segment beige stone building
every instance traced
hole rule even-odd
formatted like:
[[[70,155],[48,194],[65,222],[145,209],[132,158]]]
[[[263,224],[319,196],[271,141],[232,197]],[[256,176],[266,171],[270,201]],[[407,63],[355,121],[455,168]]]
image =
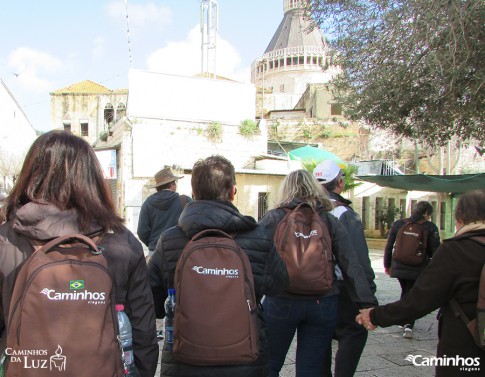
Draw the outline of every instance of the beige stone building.
[[[126,110],[128,95],[128,89],[115,90],[111,90],[99,84],[93,82],[89,80],[85,80],[54,91],[50,93],[51,99],[51,123],[54,128],[67,130],[81,136],[91,143],[93,143],[98,139],[103,139],[111,132],[115,122],[121,118],[126,114]]]

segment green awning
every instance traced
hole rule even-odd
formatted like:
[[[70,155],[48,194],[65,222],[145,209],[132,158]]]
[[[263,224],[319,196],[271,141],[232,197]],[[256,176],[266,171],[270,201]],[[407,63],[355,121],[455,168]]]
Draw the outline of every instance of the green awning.
[[[452,193],[460,193],[476,189],[485,189],[485,173],[477,174],[453,175],[393,175],[385,176],[381,175],[369,176],[357,176],[358,179],[376,184],[382,187],[387,187],[409,191],[443,192]]]

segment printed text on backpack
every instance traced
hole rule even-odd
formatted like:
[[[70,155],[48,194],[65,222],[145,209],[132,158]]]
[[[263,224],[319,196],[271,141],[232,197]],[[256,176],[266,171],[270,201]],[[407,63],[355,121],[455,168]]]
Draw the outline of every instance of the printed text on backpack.
[[[230,235],[218,229],[209,229],[196,234],[185,247],[177,263],[174,282],[177,302],[175,312],[173,353],[178,360],[189,364],[200,365],[216,365],[248,363],[257,359],[259,352],[259,340],[258,311],[254,289],[252,270],[247,256]]]
[[[413,222],[409,219],[405,219],[405,224],[398,230],[395,243],[392,257],[396,262],[407,265],[420,265],[427,259],[427,240],[428,236],[427,231],[422,225],[426,220],[421,220],[417,222]]]
[[[77,376],[100,376],[119,377],[123,376],[120,346],[117,338],[118,328],[114,306],[114,293],[113,282],[104,257],[90,238],[81,235],[55,238],[34,252],[21,267],[14,286],[10,304],[7,326],[7,353],[9,357],[6,376],[10,377]]]
[[[276,227],[274,239],[278,252],[286,264],[290,280],[287,292],[305,295],[319,295],[327,293],[331,289],[334,278],[334,270],[331,238],[327,227],[317,212],[306,204],[300,204],[286,214]]]

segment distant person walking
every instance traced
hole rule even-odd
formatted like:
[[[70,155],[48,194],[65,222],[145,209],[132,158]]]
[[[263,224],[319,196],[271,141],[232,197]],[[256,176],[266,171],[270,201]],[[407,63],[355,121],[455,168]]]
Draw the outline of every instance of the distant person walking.
[[[485,238],[485,190],[481,189],[465,193],[458,200],[455,211],[455,219],[456,229],[454,237],[444,241],[438,249],[427,267],[419,277],[410,291],[398,301],[371,309],[362,310],[355,320],[370,330],[377,326],[386,327],[402,323],[409,323],[430,313],[439,308],[437,357],[430,360],[436,367],[436,377],[476,377],[484,375],[485,350],[478,347],[463,320],[456,313],[450,302],[453,298],[470,320],[476,319],[480,276],[485,262],[485,247],[483,243]],[[425,356],[417,358],[419,362],[426,362]]]
[[[345,174],[337,164],[330,160],[325,160],[314,168],[313,174],[316,179],[328,192],[333,208],[330,213],[339,219],[348,235],[349,240],[360,264],[364,270],[368,285],[373,293],[377,290],[374,282],[375,276],[369,257],[369,252],[361,220],[359,216],[351,207],[352,202],[341,195],[345,188]],[[362,353],[366,343],[368,334],[367,330],[355,322],[355,316],[359,313],[357,305],[353,301],[344,281],[341,271],[337,267],[337,285],[339,289],[338,304],[338,310],[339,316],[337,326],[333,336],[338,342],[338,347],[335,356],[335,377],[352,377],[355,373]],[[325,362],[323,376],[332,377],[332,349],[329,348]]]
[[[401,287],[401,298],[411,290],[420,274],[427,266],[434,253],[440,244],[440,238],[438,229],[435,224],[430,221],[434,209],[428,201],[420,201],[413,207],[411,218],[397,220],[392,225],[386,242],[384,257],[384,263],[385,273],[394,278],[397,278]],[[408,223],[414,224],[424,229],[423,250],[423,259],[422,263],[416,265],[401,262],[397,260],[396,255],[397,243],[399,243],[399,231]],[[411,321],[399,324],[403,327],[403,338],[412,338],[415,321]],[[404,249],[400,252],[408,254],[411,250]],[[410,246],[405,246],[405,248],[410,248]]]
[[[330,266],[330,273],[333,280],[332,287],[326,294],[298,294],[287,289],[284,293],[275,296],[269,295],[263,303],[265,317],[269,327],[270,377],[278,377],[289,348],[296,332],[297,338],[296,367],[296,377],[322,377],[324,361],[329,350],[338,320],[338,298],[339,288],[335,280],[333,259]],[[329,213],[333,207],[325,191],[308,171],[301,169],[292,172],[284,179],[280,188],[277,207],[271,210],[261,219],[260,224],[273,238],[280,222],[288,212],[303,206],[317,213],[328,230],[332,253],[346,278],[347,288],[355,299],[358,308],[376,306],[377,302],[350,242],[350,238],[347,234],[341,222]],[[305,233],[294,232],[295,236],[306,239],[317,238],[322,233],[316,225],[315,229],[312,221],[312,231]],[[296,240],[288,235],[287,239]],[[306,242],[300,241],[299,247]],[[306,259],[309,251],[305,250]],[[295,259],[292,253],[289,258]],[[308,286],[313,281],[309,279]],[[287,249],[292,250],[290,245]],[[290,286],[292,281],[290,276]]]
[[[191,198],[185,195],[179,195],[177,192],[177,181],[184,176],[175,176],[169,167],[166,167],[155,174],[155,185],[151,188],[156,188],[157,192],[148,197],[142,205],[139,218],[137,233],[141,241],[148,247],[149,251],[148,257],[151,257],[154,251],[160,235],[167,229],[173,226],[177,225],[179,217],[186,204],[191,201]]]

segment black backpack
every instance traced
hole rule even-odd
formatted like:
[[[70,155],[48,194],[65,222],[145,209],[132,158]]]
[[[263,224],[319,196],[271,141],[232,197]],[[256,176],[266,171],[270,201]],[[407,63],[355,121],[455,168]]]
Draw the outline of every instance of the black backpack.
[[[456,317],[458,317],[462,319],[472,336],[477,346],[483,350],[485,350],[485,263],[482,268],[479,283],[479,289],[476,308],[476,318],[470,320],[464,312],[456,300],[457,299],[452,298],[449,303]],[[485,236],[480,237],[471,237],[471,239],[485,246]]]
[[[292,210],[285,208],[286,214],[275,228],[274,241],[279,254],[286,264],[289,276],[288,292],[303,295],[321,295],[327,293],[332,287],[334,279],[334,268],[332,248],[332,241],[327,226],[316,210],[302,202]]]
[[[176,359],[182,362],[195,365],[224,365],[250,363],[259,357],[259,330],[258,307],[256,300],[252,270],[247,254],[240,248],[231,235],[217,229],[208,229],[194,235],[184,248],[180,257],[177,261],[174,282],[176,293],[173,354]]]
[[[427,259],[427,249],[428,233],[426,229],[421,225],[425,223],[425,220],[423,219],[413,223],[410,218],[407,218],[404,225],[398,230],[395,243],[392,257],[396,262],[407,265],[420,265]]]

